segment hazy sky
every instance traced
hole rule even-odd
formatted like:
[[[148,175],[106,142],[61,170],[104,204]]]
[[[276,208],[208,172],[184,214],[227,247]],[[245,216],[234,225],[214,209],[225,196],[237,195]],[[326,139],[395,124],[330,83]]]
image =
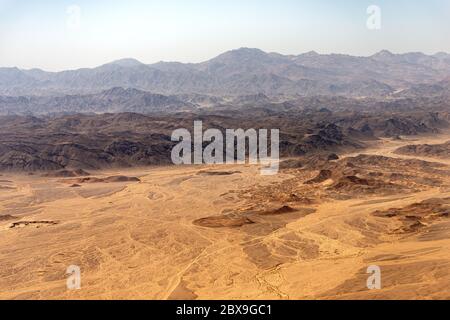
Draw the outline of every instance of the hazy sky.
[[[198,62],[209,59],[225,51],[241,47],[253,47],[285,54],[298,54],[312,50],[322,53],[347,53],[357,55],[369,55],[385,48],[394,52],[421,51],[428,53],[443,51],[450,52],[450,0],[219,0],[96,0],[51,1],[27,0],[0,0],[0,66],[27,68],[38,67],[47,70],[57,70],[96,66],[120,58],[133,57],[146,63],[165,61]],[[381,10],[381,30],[369,30],[366,23],[369,16],[366,11],[369,5],[378,5]]]

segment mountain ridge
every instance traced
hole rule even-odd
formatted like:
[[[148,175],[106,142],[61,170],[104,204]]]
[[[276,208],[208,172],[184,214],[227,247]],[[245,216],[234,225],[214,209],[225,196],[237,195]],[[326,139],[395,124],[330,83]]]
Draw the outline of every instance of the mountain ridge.
[[[320,54],[316,52],[309,52],[298,55],[284,55],[252,48],[241,48],[225,52],[209,60],[199,63],[161,62],[150,64],[145,64],[133,58],[120,59],[97,67],[55,72],[48,72],[38,69],[24,70],[17,68],[0,68],[0,95],[16,96],[37,95],[46,96],[66,94],[90,94],[116,87],[133,88],[144,91],[167,95],[180,94],[204,94],[218,96],[264,94],[268,96],[275,96],[280,94],[310,96],[315,95],[343,95],[355,97],[382,97],[422,84],[430,85],[441,82],[450,76],[450,55],[445,53],[430,55],[417,52],[395,54],[386,50],[367,57],[338,54]]]

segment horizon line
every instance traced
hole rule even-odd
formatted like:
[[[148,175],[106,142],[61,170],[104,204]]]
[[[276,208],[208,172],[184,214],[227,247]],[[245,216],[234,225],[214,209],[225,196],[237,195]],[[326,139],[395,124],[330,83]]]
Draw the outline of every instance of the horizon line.
[[[208,62],[224,54],[245,49],[251,50],[260,51],[266,54],[274,54],[281,55],[285,57],[296,57],[308,54],[316,54],[322,56],[333,55],[348,56],[358,58],[370,58],[380,53],[384,52],[395,55],[416,54],[422,54],[431,57],[441,54],[450,55],[450,53],[441,50],[431,54],[424,53],[423,51],[418,51],[394,52],[387,49],[383,49],[369,55],[357,55],[346,53],[337,53],[335,52],[323,53],[312,50],[306,52],[295,54],[284,54],[274,51],[267,51],[254,47],[239,47],[239,48],[227,50],[214,56],[211,58],[198,62],[190,62],[172,61],[160,60],[155,62],[149,63],[142,62],[141,60],[131,57],[124,57],[112,60],[112,61],[90,67],[85,67],[62,69],[50,71],[43,68],[36,67],[32,68],[22,68],[16,65],[14,66],[0,66],[0,69],[17,69],[23,71],[34,71],[32,70],[42,71],[48,73],[57,73],[69,71],[75,71],[87,69],[94,69],[126,60],[133,60],[145,66],[150,66],[161,63],[177,63],[187,65],[191,64],[196,65]]]

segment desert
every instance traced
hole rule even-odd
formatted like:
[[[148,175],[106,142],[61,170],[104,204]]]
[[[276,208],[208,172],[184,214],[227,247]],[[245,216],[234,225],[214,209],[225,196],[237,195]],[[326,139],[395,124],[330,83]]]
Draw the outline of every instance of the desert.
[[[301,316],[309,305],[314,315],[342,307],[346,316],[359,314],[342,302],[321,309],[324,300],[450,300],[450,7],[448,1],[380,1],[371,5],[362,1],[272,1],[179,1],[14,1],[0,0],[0,300],[78,300],[66,309],[92,315],[77,307],[81,300],[107,300],[106,309],[128,317],[141,306],[145,315],[217,317],[248,315],[263,319],[284,312]],[[13,305],[14,315],[25,309],[40,315],[38,309]],[[124,305],[116,300],[146,300],[143,304]],[[400,305],[403,318],[417,309]],[[364,310],[385,311],[384,306],[364,305]],[[47,316],[54,308],[41,303]],[[435,306],[423,308],[429,317]]]
[[[276,176],[261,176],[256,165],[163,166],[120,169],[78,171],[83,177],[73,179],[74,172],[53,175],[4,172],[1,177],[2,184],[0,229],[1,299],[214,299],[219,296],[226,299],[448,299],[450,282],[449,222],[450,178],[449,163],[439,158],[402,155],[395,151],[404,146],[436,143],[450,138],[449,132],[401,139],[387,138],[375,141],[361,153],[344,152],[332,157],[324,157],[323,163],[299,157],[302,167],[287,166]],[[367,269],[371,265],[379,265],[383,271],[383,289],[373,291],[366,289]],[[82,290],[66,290],[66,268],[70,265],[80,265],[82,272]],[[75,182],[79,182],[79,188],[69,188]]]

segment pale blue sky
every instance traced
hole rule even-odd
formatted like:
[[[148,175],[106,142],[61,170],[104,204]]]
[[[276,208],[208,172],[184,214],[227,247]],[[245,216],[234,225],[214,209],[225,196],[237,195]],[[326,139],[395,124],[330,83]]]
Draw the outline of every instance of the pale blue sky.
[[[450,0],[238,0],[96,0],[49,1],[29,0],[0,0],[0,66],[17,66],[21,68],[39,67],[48,70],[57,70],[96,66],[120,58],[133,57],[147,63],[161,61],[200,62],[211,58],[225,51],[241,47],[255,47],[266,51],[287,54],[298,54],[312,50],[322,53],[345,53],[357,55],[370,55],[382,49],[387,49],[396,52],[421,51],[427,53],[442,51],[450,52]],[[380,6],[382,15],[382,27],[380,31],[367,30],[366,23],[368,16],[365,9],[372,4]],[[67,9],[70,5],[77,5],[81,10],[79,27],[71,22]]]

